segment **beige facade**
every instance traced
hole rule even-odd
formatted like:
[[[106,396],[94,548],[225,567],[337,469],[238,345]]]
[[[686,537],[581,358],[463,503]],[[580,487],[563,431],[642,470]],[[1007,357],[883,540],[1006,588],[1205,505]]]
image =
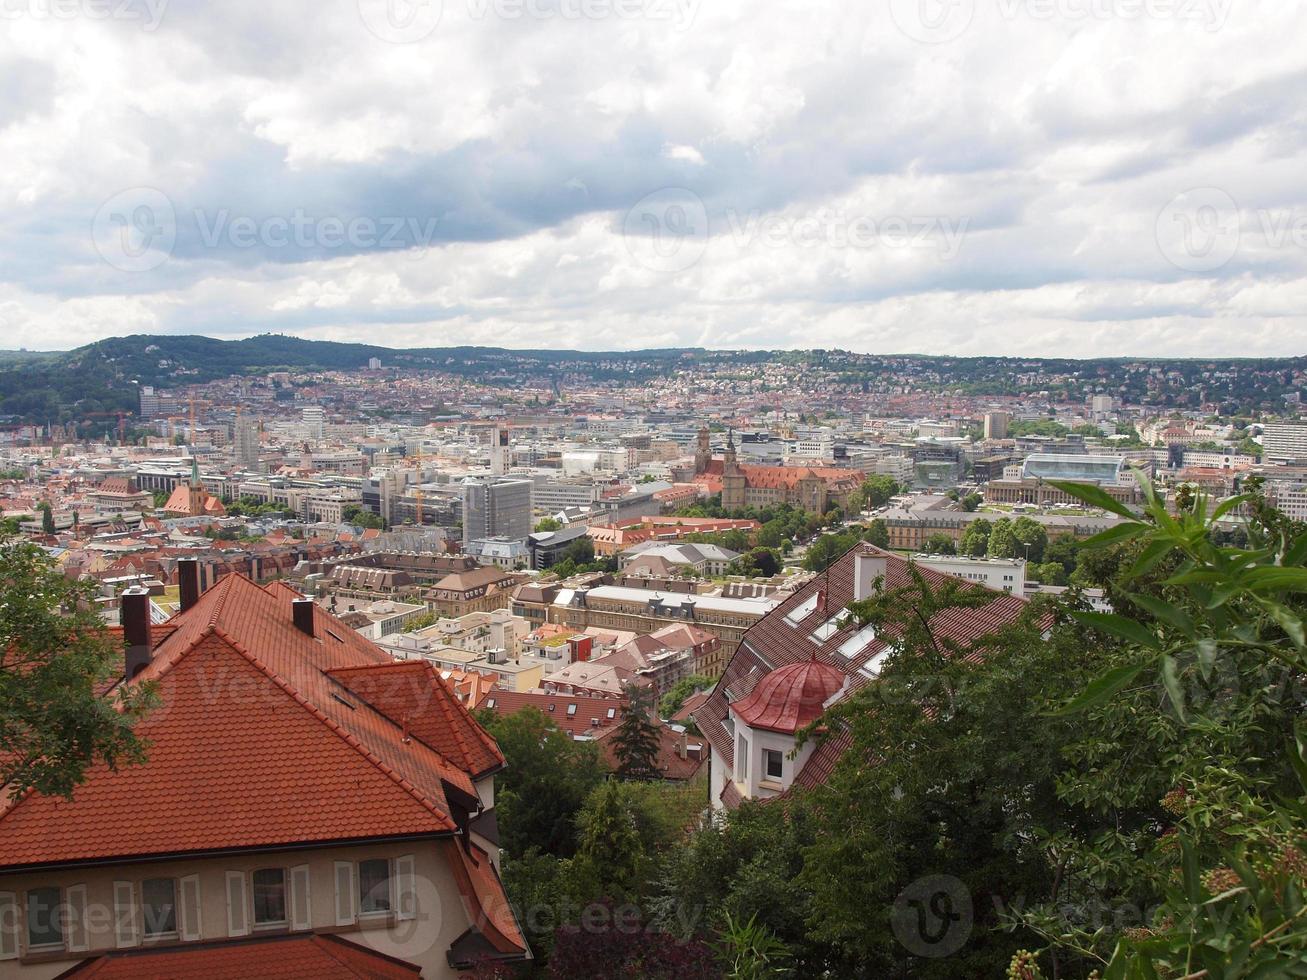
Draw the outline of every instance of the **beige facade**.
[[[48,980],[102,951],[193,945],[203,941],[316,932],[337,934],[361,946],[420,965],[423,978],[453,978],[460,974],[447,963],[446,951],[468,927],[467,914],[445,850],[459,845],[451,838],[428,838],[354,846],[275,851],[198,859],[169,860],[0,875],[0,977],[16,980]],[[27,905],[32,889],[58,888],[64,948],[35,951],[29,948]],[[176,930],[150,938],[142,898],[143,882],[160,879],[173,881],[176,892]],[[278,869],[284,876],[285,921],[273,925],[256,923],[253,873]],[[360,862],[385,861],[388,883],[368,896],[391,911],[363,912],[360,901]]]

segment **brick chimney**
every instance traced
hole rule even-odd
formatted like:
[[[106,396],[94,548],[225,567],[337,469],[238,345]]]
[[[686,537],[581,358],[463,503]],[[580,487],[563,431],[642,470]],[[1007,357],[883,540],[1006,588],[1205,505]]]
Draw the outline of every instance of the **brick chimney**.
[[[180,610],[184,612],[192,607],[198,600],[201,595],[199,561],[193,557],[179,558],[177,565],[177,570],[180,598]]]
[[[135,677],[151,662],[151,651],[149,592],[144,587],[136,586],[125,590],[120,599],[120,618],[127,647],[124,662],[124,679],[129,681]]]

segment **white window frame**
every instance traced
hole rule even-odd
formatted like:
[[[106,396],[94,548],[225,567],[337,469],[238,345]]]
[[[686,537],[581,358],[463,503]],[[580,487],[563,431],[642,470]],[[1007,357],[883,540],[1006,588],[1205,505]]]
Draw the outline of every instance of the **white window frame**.
[[[265,866],[251,870],[249,887],[250,897],[250,927],[255,931],[272,931],[288,929],[291,918],[291,901],[289,873],[284,866]],[[262,922],[257,920],[255,900],[255,875],[261,872],[278,872],[281,876],[282,906],[285,914],[282,919]]]
[[[769,781],[778,782],[782,782],[784,777],[784,751],[777,749],[763,747],[762,754],[763,776]],[[770,763],[773,757],[779,760],[779,764],[780,772],[773,775],[771,771]]]

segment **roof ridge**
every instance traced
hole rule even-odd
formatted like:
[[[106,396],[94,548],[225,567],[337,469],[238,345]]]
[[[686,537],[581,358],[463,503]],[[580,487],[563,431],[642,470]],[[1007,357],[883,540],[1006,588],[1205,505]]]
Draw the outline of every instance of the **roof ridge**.
[[[451,830],[456,828],[449,814],[418,789],[417,785],[397,771],[364,745],[360,739],[327,715],[300,692],[218,626],[214,626],[213,631],[266,676],[295,702],[299,704],[422,805],[448,825]]]

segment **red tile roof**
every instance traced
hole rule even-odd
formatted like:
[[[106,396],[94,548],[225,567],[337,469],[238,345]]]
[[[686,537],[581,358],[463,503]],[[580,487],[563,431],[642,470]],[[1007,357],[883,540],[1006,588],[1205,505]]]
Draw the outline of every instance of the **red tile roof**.
[[[534,708],[542,712],[558,727],[574,737],[593,735],[595,729],[619,724],[628,703],[627,698],[590,697],[581,695],[495,691],[485,700],[484,707],[499,714],[510,714],[529,708]],[[569,713],[569,706],[575,706],[575,710]]]
[[[426,740],[484,759],[494,754],[487,744],[437,736],[437,717],[413,717],[414,737],[406,738],[401,724],[334,677],[353,668],[379,668],[393,663],[386,654],[317,606],[313,638],[293,626],[290,598],[297,593],[280,583],[264,589],[240,575],[228,575],[170,623],[177,627],[160,642],[140,681],[155,681],[162,704],[136,726],[149,745],[148,763],[114,772],[102,763],[93,767],[72,801],[32,794],[0,804],[0,863],[9,867],[74,862],[101,858],[419,834],[445,835],[456,830],[445,794],[446,785],[470,791],[469,774]],[[442,717],[454,717],[438,699],[446,690],[432,674]],[[472,739],[470,718],[461,737]]]
[[[444,843],[446,855],[466,905],[474,928],[500,953],[522,953],[526,951],[526,944],[497,872],[486,851],[474,844],[464,847],[452,841]]]
[[[109,953],[86,961],[60,975],[60,979],[94,980],[251,980],[274,975],[280,980],[411,980],[420,976],[419,967],[331,935],[293,936],[199,944],[186,947]]]

